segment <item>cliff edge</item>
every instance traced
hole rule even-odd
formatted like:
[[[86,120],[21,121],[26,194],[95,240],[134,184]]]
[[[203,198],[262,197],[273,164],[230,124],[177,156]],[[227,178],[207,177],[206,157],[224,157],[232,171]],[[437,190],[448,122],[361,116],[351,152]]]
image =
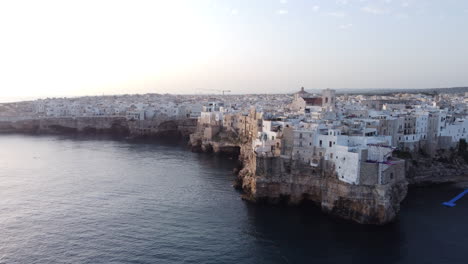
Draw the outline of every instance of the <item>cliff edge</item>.
[[[404,160],[399,167],[404,170],[384,184],[363,184],[359,185],[349,184],[339,180],[332,165],[328,164],[323,165],[325,169],[320,170],[290,159],[286,157],[263,157],[255,152],[249,140],[229,139],[229,143],[203,139],[200,134],[192,134],[190,144],[193,151],[203,151],[221,153],[235,149],[239,149],[239,160],[241,164],[237,177],[236,187],[243,190],[243,199],[258,203],[264,202],[269,203],[284,203],[292,205],[307,201],[311,201],[328,214],[363,224],[371,224],[382,225],[394,221],[398,215],[400,208],[400,204],[406,196],[408,183],[405,178],[404,169]]]

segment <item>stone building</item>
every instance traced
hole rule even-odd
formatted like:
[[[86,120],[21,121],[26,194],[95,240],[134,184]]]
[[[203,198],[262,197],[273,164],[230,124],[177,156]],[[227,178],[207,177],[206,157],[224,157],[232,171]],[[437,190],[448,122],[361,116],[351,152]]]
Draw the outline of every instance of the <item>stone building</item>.
[[[294,98],[291,104],[290,105],[291,110],[294,111],[302,113],[309,114],[313,112],[320,112],[322,107],[322,97],[318,96],[315,96],[305,91],[303,87],[302,87],[300,91],[294,94]]]
[[[329,88],[322,90],[322,107],[324,112],[328,112],[335,111],[336,109],[336,91],[331,89],[327,89]]]

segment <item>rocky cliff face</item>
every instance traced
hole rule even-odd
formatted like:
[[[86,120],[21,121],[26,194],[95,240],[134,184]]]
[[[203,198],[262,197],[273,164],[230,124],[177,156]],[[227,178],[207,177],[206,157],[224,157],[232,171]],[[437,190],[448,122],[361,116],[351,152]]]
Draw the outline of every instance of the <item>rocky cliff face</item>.
[[[407,169],[408,180],[411,185],[426,185],[448,183],[455,183],[464,181],[468,181],[468,164],[457,164],[442,162],[430,159],[425,159],[423,160],[419,159],[417,164],[413,164],[411,160],[407,165]]]
[[[222,131],[209,140],[204,139],[202,131],[196,129],[196,120],[177,120],[129,121],[124,118],[50,118],[52,119],[28,120],[13,122],[0,122],[0,132],[47,133],[100,133],[139,137],[144,136],[162,136],[167,135],[181,137],[186,137],[190,135],[191,150],[209,152],[238,157],[242,165],[239,169],[236,187],[243,189],[245,199],[254,202],[260,202],[264,201],[273,203],[284,202],[291,204],[295,204],[305,201],[311,201],[320,206],[322,210],[336,216],[365,224],[384,224],[394,220],[399,211],[399,205],[406,195],[407,189],[407,183],[404,175],[391,184],[379,185],[352,185],[339,181],[334,174],[334,168],[328,167],[324,170],[319,170],[279,157],[257,157],[250,141],[230,132]]]
[[[365,224],[385,224],[394,220],[398,215],[401,201],[405,198],[407,191],[407,183],[404,176],[392,184],[380,185],[353,185],[338,180],[334,175],[332,168],[324,171],[319,171],[279,157],[268,158],[258,157],[256,161],[256,165],[247,171],[255,171],[255,176],[249,175],[243,183],[243,189],[249,192],[248,198],[255,201],[284,202],[291,204],[295,204],[305,201],[311,201],[321,207],[323,211],[342,218]]]
[[[426,185],[446,183],[453,183],[468,182],[468,163],[458,154],[456,150],[438,150],[436,156],[430,156],[419,153],[406,153],[406,176],[410,185]]]
[[[16,122],[11,121],[7,122],[0,122],[0,132],[18,132],[25,133],[48,134],[80,133],[98,133],[129,135],[129,127],[126,118],[98,117],[84,117],[82,118],[52,118],[36,119],[16,121]]]
[[[211,140],[207,140],[203,138],[203,133],[198,130],[197,132],[191,134],[188,144],[194,152],[201,152],[212,153],[229,156],[235,157],[237,158],[241,153],[240,142],[235,135],[227,132],[220,132],[215,138]]]
[[[121,117],[81,117],[77,118],[52,118],[36,119],[16,121],[8,121],[0,122],[0,133],[15,133],[54,134],[76,133],[83,134],[103,134],[129,137],[163,137],[188,138],[190,134],[194,132],[196,127],[196,120],[188,119],[173,120],[166,118],[157,119],[149,121],[131,121]]]
[[[371,186],[359,185],[352,185],[332,179],[327,179],[322,186],[322,195],[321,206],[323,210],[332,214],[361,223],[368,224],[384,224],[394,221],[400,210],[400,204],[406,196],[407,192],[407,182],[403,180],[393,184]]]
[[[239,159],[242,165],[238,175],[237,187],[243,190],[243,198],[250,201],[257,202],[298,204],[304,201],[310,201],[321,207],[323,211],[332,215],[364,224],[385,224],[394,220],[397,216],[400,209],[400,204],[406,196],[408,185],[404,175],[400,175],[400,177],[390,184],[382,185],[352,185],[338,180],[334,174],[334,170],[331,166],[326,170],[322,171],[279,157],[257,157],[250,143],[240,141],[236,144],[231,144],[231,148],[236,145],[240,151]],[[192,135],[191,143],[194,150],[205,151],[222,152],[218,142],[203,140],[198,135]]]

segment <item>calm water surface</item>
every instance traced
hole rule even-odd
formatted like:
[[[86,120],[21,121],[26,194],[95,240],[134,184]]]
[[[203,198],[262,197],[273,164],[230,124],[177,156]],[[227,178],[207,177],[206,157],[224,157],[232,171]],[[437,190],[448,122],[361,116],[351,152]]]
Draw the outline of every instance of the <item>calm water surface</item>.
[[[190,152],[178,146],[95,139],[43,136],[1,135],[0,140],[0,263],[468,263],[468,196],[461,200],[455,208],[445,208],[440,204],[456,195],[461,190],[448,187],[413,189],[403,205],[400,218],[396,223],[383,227],[362,226],[329,217],[312,207],[289,208],[270,206],[257,206],[241,201],[239,193],[232,188],[234,161]]]

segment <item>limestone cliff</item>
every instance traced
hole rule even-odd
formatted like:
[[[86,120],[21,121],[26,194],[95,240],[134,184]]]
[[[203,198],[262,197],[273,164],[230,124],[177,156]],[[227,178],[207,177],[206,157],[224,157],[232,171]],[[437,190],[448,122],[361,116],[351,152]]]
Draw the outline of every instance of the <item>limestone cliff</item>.
[[[240,141],[238,140],[238,136],[230,132],[221,131],[213,138],[209,140],[203,137],[203,133],[198,131],[198,132],[191,134],[188,144],[194,152],[202,152],[213,153],[222,155],[233,156],[237,157],[241,154],[240,147]]]
[[[235,139],[226,144],[231,148],[237,147],[240,151],[239,158],[242,165],[238,175],[237,187],[243,190],[243,198],[250,201],[257,202],[298,204],[304,201],[311,201],[320,207],[329,214],[364,224],[385,224],[394,220],[397,216],[400,209],[400,203],[405,198],[407,191],[407,182],[403,171],[390,183],[383,185],[352,185],[338,180],[331,165],[325,165],[326,170],[321,170],[281,157],[257,157],[249,140],[238,140],[234,143]],[[200,134],[193,134],[191,138],[192,149],[199,151],[211,151],[219,153],[225,150],[226,143],[221,143],[214,140],[203,140]]]
[[[210,128],[208,134],[204,134],[205,130],[197,126],[196,120],[177,120],[163,119],[148,121],[132,121],[119,117],[91,117],[89,118],[56,118],[25,120],[13,122],[0,122],[0,132],[47,133],[95,133],[114,134],[137,137],[166,136],[186,137],[190,135],[190,144],[194,151],[210,152],[238,157],[241,164],[238,173],[238,180],[236,185],[243,190],[245,199],[255,202],[265,201],[274,203],[281,202],[295,204],[305,201],[311,201],[321,207],[323,211],[347,219],[366,224],[384,224],[394,220],[398,213],[400,202],[404,199],[407,189],[407,183],[403,172],[390,182],[383,185],[370,184],[366,185],[351,185],[338,180],[334,172],[334,168],[324,163],[321,170],[295,162],[283,157],[258,157],[252,146],[252,136],[246,132],[240,135],[233,131]]]
[[[468,181],[468,163],[457,151],[452,149],[453,150],[438,150],[434,156],[430,156],[423,153],[416,152],[410,153],[398,153],[407,159],[406,170],[407,179],[411,185],[425,185],[447,183],[456,183]]]
[[[128,120],[123,117],[84,117],[70,118],[46,118],[12,121],[0,121],[0,133],[22,133],[45,134],[65,134],[69,133],[88,134],[101,134],[122,136],[129,137],[167,137],[188,138],[190,134],[194,132],[196,127],[196,120],[192,119],[180,119],[176,120],[165,117],[157,118],[153,120],[142,121],[136,120]]]
[[[405,198],[407,191],[407,183],[403,175],[391,183],[383,185],[353,185],[338,180],[330,166],[323,172],[280,157],[257,157],[255,166],[249,169],[243,168],[250,173],[238,175],[242,178],[244,190],[249,193],[246,197],[254,201],[283,202],[295,204],[305,201],[311,201],[321,207],[323,211],[342,218],[365,224],[385,224],[394,220],[398,215],[401,201]],[[247,175],[244,182],[243,178]]]

